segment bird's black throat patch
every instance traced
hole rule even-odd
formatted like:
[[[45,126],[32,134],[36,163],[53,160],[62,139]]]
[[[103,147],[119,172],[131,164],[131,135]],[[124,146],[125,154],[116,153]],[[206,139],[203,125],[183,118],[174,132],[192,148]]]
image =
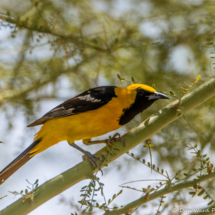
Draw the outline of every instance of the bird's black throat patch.
[[[122,125],[124,125],[130,121],[138,114],[149,107],[151,105],[152,105],[155,100],[148,100],[148,97],[151,93],[142,89],[143,88],[137,88],[137,93],[136,98],[133,104],[128,108],[123,110],[123,114],[121,116],[119,120],[119,124]]]

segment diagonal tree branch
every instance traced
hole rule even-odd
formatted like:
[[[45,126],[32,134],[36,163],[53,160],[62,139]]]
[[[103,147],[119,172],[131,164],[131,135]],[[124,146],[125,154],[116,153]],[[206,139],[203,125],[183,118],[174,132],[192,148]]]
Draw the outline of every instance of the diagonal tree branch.
[[[60,193],[77,183],[83,180],[91,178],[96,171],[97,170],[93,170],[92,166],[89,162],[85,160],[74,167],[44,183],[38,189],[39,191],[32,204],[27,203],[23,204],[21,198],[0,212],[0,215],[11,215],[9,214],[23,215],[27,214],[39,206]],[[177,107],[178,103],[178,100],[171,103],[150,117],[138,126],[134,128],[124,135],[123,137],[125,141],[125,146],[124,148],[123,143],[118,141],[114,143],[114,146],[121,150],[114,150],[114,154],[109,155],[108,160],[102,164],[102,168],[103,167],[116,159],[128,151],[147,139],[153,136],[153,135],[164,127],[180,117],[176,114],[178,113],[173,106]],[[200,86],[192,92],[184,96],[180,108],[182,113],[186,113],[211,98],[215,95],[215,78],[212,79]],[[107,146],[103,148],[95,154],[106,156],[108,155],[108,151]]]
[[[194,186],[194,185],[199,183],[210,179],[215,178],[215,172],[212,172],[214,173],[204,175],[196,179],[189,181],[184,182],[171,186],[167,186],[164,188],[160,190],[149,195],[148,197],[144,196],[126,205],[119,209],[111,211],[107,211],[102,215],[118,215],[127,213],[132,211],[132,209],[148,202],[158,198],[162,196],[173,192],[182,189]]]

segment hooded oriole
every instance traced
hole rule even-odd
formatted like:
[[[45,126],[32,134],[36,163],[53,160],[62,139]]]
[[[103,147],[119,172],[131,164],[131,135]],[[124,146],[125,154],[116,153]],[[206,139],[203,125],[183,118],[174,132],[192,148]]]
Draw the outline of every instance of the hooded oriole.
[[[67,140],[69,144],[84,153],[86,158],[96,167],[100,168],[96,160],[97,156],[93,155],[77,146],[74,142],[81,139],[87,145],[104,142],[108,144],[108,141],[90,141],[94,137],[100,136],[117,129],[124,125],[134,118],[139,113],[146,109],[155,101],[159,99],[169,99],[166,95],[159,93],[153,88],[149,86],[141,84],[133,84],[123,88],[112,86],[103,86],[90,89],[64,102],[47,113],[41,118],[32,123],[28,127],[43,125],[40,130],[35,136],[34,142],[12,162],[0,172],[0,185],[17,170],[34,156],[53,145],[63,140]],[[111,140],[117,139],[115,134]]]

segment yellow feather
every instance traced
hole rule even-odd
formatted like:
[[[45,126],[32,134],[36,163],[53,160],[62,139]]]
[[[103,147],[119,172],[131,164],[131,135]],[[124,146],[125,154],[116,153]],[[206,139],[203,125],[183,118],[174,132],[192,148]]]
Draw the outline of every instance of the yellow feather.
[[[134,84],[124,88],[115,88],[115,92],[117,96],[112,98],[112,100],[105,105],[97,109],[82,113],[61,118],[55,119],[50,120],[44,123],[39,132],[35,135],[35,140],[42,138],[42,141],[29,152],[33,155],[32,156],[36,154],[61,141],[67,140],[69,143],[73,143],[75,141],[85,139],[90,139],[94,137],[100,136],[117,129],[123,125],[119,125],[119,119],[123,112],[123,109],[130,107],[134,103],[136,96],[136,89],[139,87],[143,89],[151,92],[155,92],[155,89],[146,85],[138,84]]]

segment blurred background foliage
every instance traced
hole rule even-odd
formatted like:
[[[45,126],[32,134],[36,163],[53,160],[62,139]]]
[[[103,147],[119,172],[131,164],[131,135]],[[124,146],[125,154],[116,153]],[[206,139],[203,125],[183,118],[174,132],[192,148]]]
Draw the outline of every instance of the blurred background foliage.
[[[120,82],[116,74],[130,81],[132,76],[135,81],[150,85],[154,84],[160,90],[167,92],[172,91],[177,95],[181,95],[180,87],[186,88],[185,82],[189,84],[194,83],[197,76],[202,75],[198,85],[208,80],[214,75],[213,60],[215,52],[214,48],[215,16],[215,1],[193,0],[176,1],[172,0],[116,0],[65,0],[61,1],[51,0],[30,0],[26,1],[16,0],[0,0],[0,7],[0,104],[1,114],[6,116],[6,121],[3,125],[8,128],[8,134],[11,130],[16,129],[17,123],[14,119],[21,114],[26,125],[45,113],[37,114],[40,109],[41,102],[55,100],[61,102],[89,88],[104,85],[126,86],[131,83],[126,81]],[[152,138],[154,145],[152,152],[154,162],[167,167],[172,174],[185,166],[188,161],[192,159],[192,155],[187,150],[186,143],[197,144],[200,149],[210,154],[215,152],[214,138],[214,130],[215,126],[213,114],[215,110],[215,102],[213,98],[183,117],[163,129]],[[165,102],[158,102],[127,125],[128,130],[137,125],[160,108],[164,106]],[[121,162],[116,162],[118,170],[123,166],[127,166],[129,171],[136,162],[127,157]],[[135,153],[140,157],[146,157],[149,153],[147,149],[140,147]],[[214,183],[209,183],[205,186],[214,190]]]

